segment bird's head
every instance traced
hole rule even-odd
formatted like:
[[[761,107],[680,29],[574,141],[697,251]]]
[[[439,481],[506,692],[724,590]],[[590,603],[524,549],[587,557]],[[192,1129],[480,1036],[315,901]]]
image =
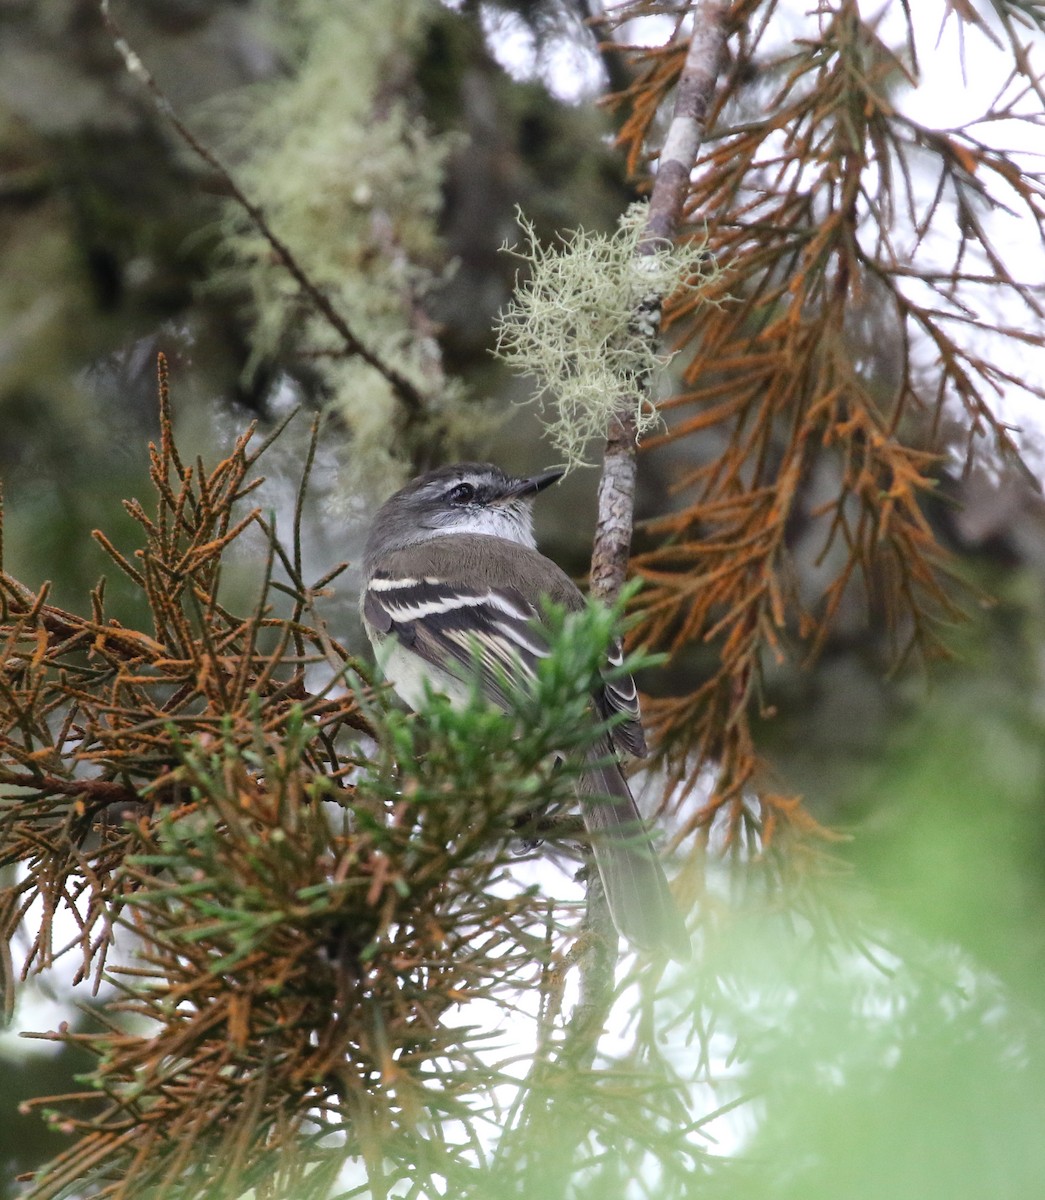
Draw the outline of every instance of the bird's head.
[[[375,517],[366,548],[366,559],[371,561],[390,551],[443,535],[466,533],[496,536],[533,548],[532,503],[536,494],[562,477],[563,470],[553,470],[522,478],[511,477],[495,465],[486,463],[459,463],[433,470],[417,477],[386,501]]]

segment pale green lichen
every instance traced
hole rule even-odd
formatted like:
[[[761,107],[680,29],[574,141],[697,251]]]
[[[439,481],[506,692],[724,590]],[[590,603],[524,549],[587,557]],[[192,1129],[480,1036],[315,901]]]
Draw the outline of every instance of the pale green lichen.
[[[649,207],[639,202],[622,214],[617,231],[606,235],[579,229],[564,236],[558,246],[541,246],[532,225],[520,214],[518,219],[528,244],[523,250],[512,250],[529,265],[529,274],[500,318],[497,353],[513,369],[533,377],[538,385],[535,400],[544,414],[547,434],[570,468],[584,464],[587,447],[604,435],[610,418],[626,404],[632,404],[640,438],[660,423],[655,401],[657,380],[672,356],[663,352],[640,318],[644,305],[671,295],[680,288],[699,286],[715,269],[702,242],[667,244],[647,253],[639,253]]]
[[[437,280],[443,256],[436,227],[446,158],[453,141],[430,133],[402,97],[413,54],[440,8],[433,0],[403,0],[386,6],[367,0],[343,0],[334,7],[322,0],[268,0],[269,26],[291,58],[293,68],[278,79],[252,88],[231,119],[236,178],[312,281],[326,295],[358,339],[425,396],[426,437],[448,426],[460,398],[459,387],[445,380],[415,319],[423,298]],[[298,286],[240,207],[230,202],[223,233],[229,268],[218,282],[249,293],[254,314],[252,366],[278,351],[301,352],[333,398],[331,404],[352,433],[350,486],[388,488],[390,460],[399,459],[393,478],[404,475],[411,447],[397,431],[398,402],[387,379],[358,359],[345,356],[341,339],[321,315],[302,302]]]

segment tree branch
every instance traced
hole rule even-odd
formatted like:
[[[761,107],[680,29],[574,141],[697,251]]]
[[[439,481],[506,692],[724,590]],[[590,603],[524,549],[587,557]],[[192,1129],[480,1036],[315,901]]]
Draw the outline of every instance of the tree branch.
[[[595,44],[595,48],[607,77],[612,92],[623,92],[632,84],[631,74],[623,52],[614,39],[601,0],[577,0],[577,5],[582,21],[590,29]]]
[[[637,252],[636,268],[641,270],[642,258],[676,235],[690,183],[690,175],[705,132],[706,117],[725,56],[728,1],[702,0],[694,8],[693,33],[677,87],[674,114],[664,142],[652,191],[648,218]],[[616,600],[625,581],[633,529],[637,445],[634,396],[623,396],[609,427],[598,496],[598,513],[591,565],[590,591],[607,604]],[[588,889],[588,926],[592,939],[580,960],[580,998],[571,1016],[562,1058],[590,1067],[614,988],[613,955],[607,950],[616,940],[596,871],[590,871]],[[651,292],[637,308],[632,321],[638,334],[653,341],[658,337],[663,296]]]
[[[368,347],[353,331],[325,294],[312,280],[288,247],[270,226],[260,207],[251,201],[234,180],[230,172],[213,151],[200,142],[178,115],[161,87],[130,44],[110,11],[109,0],[99,0],[101,16],[128,73],[141,82],[150,94],[157,109],[183,140],[220,178],[228,192],[250,219],[307,298],[341,339],[348,354],[359,357],[386,380],[404,407],[407,422],[417,420],[425,410],[425,398],[413,383]]]
[[[0,768],[0,782],[3,786],[29,789],[42,796],[53,795],[76,797],[85,797],[104,806],[119,803],[136,805],[142,803],[142,797],[132,789],[116,782],[99,779],[67,779],[49,774],[37,775],[31,772],[20,772]]]
[[[695,6],[690,44],[676,89],[675,109],[662,150],[652,190],[647,224],[637,252],[639,259],[676,235],[688,191],[691,171],[704,136],[706,118],[725,56],[729,3],[724,0],[702,0]],[[598,496],[598,512],[591,564],[590,585],[591,593],[606,602],[615,601],[625,580],[633,527],[637,443],[634,417],[635,397],[624,397],[609,427]],[[659,332],[662,297],[653,293],[636,309],[635,322],[640,334],[654,340]]]

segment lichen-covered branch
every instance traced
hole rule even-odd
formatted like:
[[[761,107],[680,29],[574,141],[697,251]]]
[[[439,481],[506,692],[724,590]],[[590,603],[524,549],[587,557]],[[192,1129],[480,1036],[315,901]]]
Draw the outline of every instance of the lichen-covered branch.
[[[676,236],[688,190],[691,171],[705,132],[705,122],[725,54],[728,5],[720,0],[707,0],[695,6],[690,44],[677,86],[674,112],[660,157],[652,190],[647,224],[637,250],[636,269],[641,269],[641,258]],[[637,442],[634,397],[623,397],[617,413],[610,422],[598,495],[598,515],[591,563],[590,586],[592,593],[608,603],[617,598],[625,580],[633,527]],[[652,341],[658,337],[661,296],[652,294],[637,308],[634,319],[640,331]]]
[[[727,3],[698,3],[690,43],[677,88],[675,110],[662,151],[645,228],[636,250],[635,270],[641,271],[646,260],[676,235],[688,191],[690,174],[704,134],[706,117],[725,52]],[[607,604],[616,600],[625,581],[633,527],[637,441],[635,397],[625,396],[610,422],[599,489],[597,523],[591,563],[590,591]],[[593,876],[588,889],[588,921],[593,943],[580,958],[580,998],[572,1014],[563,1058],[587,1068],[592,1064],[603,1022],[592,1016],[607,1013],[615,984],[611,957],[607,963],[606,942],[615,938],[606,915],[606,900]],[[636,333],[652,342],[658,337],[662,296],[653,290],[636,307],[631,321]]]
[[[407,423],[420,419],[425,409],[425,397],[409,379],[372,349],[357,335],[320,287],[314,282],[297,257],[271,226],[261,208],[245,193],[213,150],[200,141],[179,116],[165,93],[126,38],[111,12],[108,0],[99,0],[102,17],[113,38],[113,45],[123,60],[128,73],[143,84],[159,111],[181,138],[203,162],[220,177],[223,186],[247,216],[270,247],[278,260],[291,276],[302,293],[340,339],[346,352],[364,362],[385,379],[402,406]]]

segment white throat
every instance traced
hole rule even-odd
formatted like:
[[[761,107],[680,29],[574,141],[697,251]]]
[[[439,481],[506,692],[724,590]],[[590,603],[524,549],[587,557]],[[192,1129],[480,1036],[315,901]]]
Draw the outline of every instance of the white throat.
[[[473,513],[464,514],[452,524],[439,528],[426,530],[422,540],[430,540],[436,537],[455,534],[477,534],[502,538],[522,545],[532,549],[536,548],[530,514],[527,510],[511,512],[492,506]]]

